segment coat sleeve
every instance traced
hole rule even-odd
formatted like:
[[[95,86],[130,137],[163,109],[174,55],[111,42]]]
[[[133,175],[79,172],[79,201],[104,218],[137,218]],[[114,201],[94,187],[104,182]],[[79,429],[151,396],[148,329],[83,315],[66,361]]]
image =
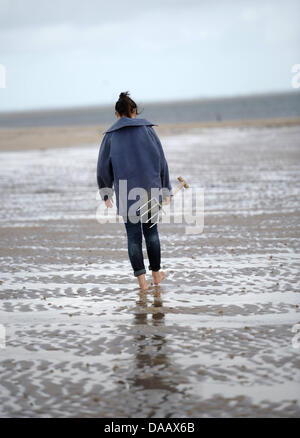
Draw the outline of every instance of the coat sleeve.
[[[172,187],[170,182],[168,164],[166,159],[165,156],[162,145],[158,136],[153,128],[151,126],[150,131],[158,147],[160,153],[161,169],[161,178],[162,190],[163,198],[167,197],[168,196],[173,196],[172,191]]]
[[[97,182],[100,194],[102,200],[107,200],[113,196],[113,171],[111,159],[110,154],[110,134],[106,133],[102,141],[100,148],[98,157],[97,170]]]

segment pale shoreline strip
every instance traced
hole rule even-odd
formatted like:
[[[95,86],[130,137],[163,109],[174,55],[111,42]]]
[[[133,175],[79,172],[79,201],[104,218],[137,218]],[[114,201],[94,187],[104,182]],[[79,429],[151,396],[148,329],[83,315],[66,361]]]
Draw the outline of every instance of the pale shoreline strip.
[[[104,126],[98,125],[76,125],[74,126],[54,126],[19,128],[0,128],[0,151],[15,151],[34,150],[77,146],[81,146],[87,144],[100,144],[102,140],[104,131],[108,128],[108,125]],[[294,118],[278,118],[264,119],[242,120],[203,122],[161,124],[155,128],[158,134],[162,136],[174,135],[188,133],[207,128],[262,127],[276,127],[300,125],[300,117]]]

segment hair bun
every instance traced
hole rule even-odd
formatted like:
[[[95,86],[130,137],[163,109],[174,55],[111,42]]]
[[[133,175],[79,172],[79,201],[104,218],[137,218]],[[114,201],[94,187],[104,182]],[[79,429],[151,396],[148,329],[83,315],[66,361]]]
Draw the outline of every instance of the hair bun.
[[[119,96],[119,99],[123,99],[129,97],[129,92],[127,91],[125,92],[121,92]]]

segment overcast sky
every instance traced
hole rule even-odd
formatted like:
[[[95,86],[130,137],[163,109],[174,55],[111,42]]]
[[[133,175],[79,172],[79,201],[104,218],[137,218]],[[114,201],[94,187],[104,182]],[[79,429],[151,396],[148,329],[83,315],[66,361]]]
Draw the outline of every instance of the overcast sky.
[[[110,0],[0,0],[0,63],[6,68],[6,89],[0,88],[0,111],[110,104],[115,102],[120,92],[128,90],[138,102],[171,100],[234,95],[291,90],[292,65],[300,63],[300,0],[221,0],[217,1],[193,0]]]

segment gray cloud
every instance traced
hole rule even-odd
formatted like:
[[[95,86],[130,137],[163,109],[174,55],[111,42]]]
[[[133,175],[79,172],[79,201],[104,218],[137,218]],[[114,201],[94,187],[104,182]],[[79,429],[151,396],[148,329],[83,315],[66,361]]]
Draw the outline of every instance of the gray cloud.
[[[283,3],[277,0],[277,9],[271,0],[263,0],[256,2],[245,0],[223,0],[212,5],[209,1],[189,0],[162,0],[142,1],[133,0],[129,3],[120,0],[111,2],[90,0],[54,0],[50,2],[45,0],[0,0],[0,49],[1,53],[76,50],[96,48],[105,52],[117,49],[127,41],[131,48],[142,49],[158,53],[167,48],[188,50],[194,46],[201,45],[203,41],[213,45],[219,40],[221,46],[236,48],[244,45],[245,49],[265,44],[282,43],[292,45],[299,44],[300,34],[297,10],[300,14],[299,2],[291,0]]]
[[[11,29],[29,27],[39,27],[63,24],[78,26],[98,25],[108,21],[120,21],[132,18],[155,10],[159,11],[197,7],[205,7],[207,2],[202,2],[198,0],[153,0],[149,1],[137,0],[130,0],[129,2],[121,0],[106,1],[100,0],[36,0],[0,0],[0,29],[9,28]]]

